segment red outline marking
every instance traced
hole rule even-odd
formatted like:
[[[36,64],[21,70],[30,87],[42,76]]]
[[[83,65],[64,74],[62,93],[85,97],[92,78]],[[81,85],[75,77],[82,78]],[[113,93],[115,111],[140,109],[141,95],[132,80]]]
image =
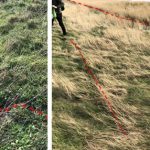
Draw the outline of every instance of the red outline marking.
[[[67,0],[70,1],[72,3],[78,4],[89,8],[92,9],[96,10],[105,14],[106,15],[110,15],[115,17],[121,20],[122,18],[122,20],[126,20],[132,22],[142,24],[140,25],[150,26],[150,22],[138,20],[139,19],[126,18],[128,17],[121,16],[118,14],[114,14],[116,13],[109,12],[100,8],[97,8],[89,5],[74,1],[75,0]]]
[[[85,58],[82,52],[80,47],[77,45],[73,39],[70,40],[70,44],[71,44],[78,50],[83,62],[85,65],[85,69],[89,75],[93,76],[92,77],[95,82],[95,84],[99,91],[102,95],[106,104],[109,109],[110,113],[111,112],[113,119],[114,117],[114,122],[115,122],[118,128],[121,132],[123,134],[127,136],[127,132],[122,126],[115,111],[114,110],[111,103],[108,98],[107,95],[102,88],[102,87],[99,83],[97,78],[94,74],[90,68],[89,70],[89,67]]]
[[[6,112],[7,113],[11,111],[11,109],[15,108],[14,109],[20,108],[18,107],[21,106],[19,107],[23,109],[27,109],[27,106],[28,107],[26,103],[22,103],[20,104],[14,104],[11,106],[4,108],[0,107],[0,112]],[[46,121],[48,119],[48,115],[46,113],[45,115],[43,111],[40,111],[42,110],[38,108],[36,109],[32,106],[31,105],[28,109],[30,111],[33,113],[34,113],[40,116],[45,116]]]

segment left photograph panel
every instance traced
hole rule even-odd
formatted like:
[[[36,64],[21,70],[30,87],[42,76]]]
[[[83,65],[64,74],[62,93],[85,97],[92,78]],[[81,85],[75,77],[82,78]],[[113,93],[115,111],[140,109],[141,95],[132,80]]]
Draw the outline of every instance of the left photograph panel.
[[[0,0],[0,150],[47,150],[47,0]]]

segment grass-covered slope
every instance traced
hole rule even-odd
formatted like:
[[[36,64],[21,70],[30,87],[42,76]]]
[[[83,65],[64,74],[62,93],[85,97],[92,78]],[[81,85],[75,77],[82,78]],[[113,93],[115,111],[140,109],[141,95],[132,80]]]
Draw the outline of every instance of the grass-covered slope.
[[[0,18],[0,59],[1,63],[0,67],[1,71],[1,82],[0,80],[1,85],[0,87],[1,95],[7,94],[7,92],[12,92],[13,94],[18,93],[25,97],[29,97],[32,95],[36,95],[43,91],[46,84],[46,61],[47,61],[46,57],[47,51],[46,38],[47,34],[46,32],[47,28],[46,27],[47,23],[46,18],[46,12],[47,6],[45,1],[37,1],[33,2],[32,0],[22,1],[24,0],[14,1],[6,1],[5,3],[1,3],[0,9],[1,13]]]
[[[0,107],[3,108],[15,103],[24,103],[29,100],[30,102],[28,107],[32,106],[35,108],[41,108],[46,114],[47,96],[47,2],[44,0],[5,0],[0,2]],[[0,150],[15,150],[34,149],[45,150],[47,145],[46,126],[46,122],[43,116],[36,115],[27,109],[12,109],[8,114],[1,112],[0,115]],[[17,94],[18,98],[14,103],[13,101]]]
[[[122,21],[84,7],[66,2],[66,9],[64,13],[64,20],[69,33],[66,38],[61,37],[61,30],[56,22],[53,31],[53,114],[53,149],[60,150],[81,150],[85,149],[92,150],[142,150],[149,150],[149,128],[150,122],[149,118],[150,80],[150,45],[149,41],[150,35],[149,27],[144,27],[137,24],[133,24],[126,21]],[[74,39],[80,46],[85,57],[88,62],[89,66],[98,78],[100,83],[103,87],[115,109],[119,118],[122,123],[123,127],[127,130],[128,136],[124,137],[117,128],[113,118],[101,95],[97,89],[93,80],[86,72],[84,68],[84,64],[77,50],[70,44],[70,39]],[[116,8],[115,4],[111,6]]]

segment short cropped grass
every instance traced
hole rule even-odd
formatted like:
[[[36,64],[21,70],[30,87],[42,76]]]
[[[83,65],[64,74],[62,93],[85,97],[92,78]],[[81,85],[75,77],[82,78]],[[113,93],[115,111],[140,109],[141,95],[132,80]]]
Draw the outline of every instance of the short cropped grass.
[[[29,99],[30,103],[27,104],[36,108],[41,108],[46,115],[47,99],[47,2],[43,0],[6,0],[4,1],[0,1],[0,107],[6,107],[11,104],[18,103],[26,103]],[[20,150],[25,149],[46,149],[47,145],[47,139],[46,122],[43,116],[38,116],[28,110],[13,109],[10,113],[6,114],[1,112],[0,117],[0,139],[1,143],[0,150],[9,150],[16,149]],[[15,103],[13,101],[15,96],[19,96]]]

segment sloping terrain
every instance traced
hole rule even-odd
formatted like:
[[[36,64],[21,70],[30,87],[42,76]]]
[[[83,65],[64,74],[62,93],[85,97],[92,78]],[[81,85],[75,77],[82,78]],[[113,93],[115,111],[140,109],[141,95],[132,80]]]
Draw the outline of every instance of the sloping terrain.
[[[149,18],[150,14],[149,7],[150,3],[148,2],[127,2],[131,0],[112,0],[108,2],[109,1],[101,0],[95,0],[91,1],[83,0],[76,0],[76,2],[81,2],[79,3],[87,4],[91,6],[98,7],[102,9],[107,10],[110,12],[112,12],[116,14],[123,15],[121,16],[129,17],[135,19],[140,19],[138,20],[149,22],[150,20],[150,16]]]
[[[66,7],[64,13],[64,21],[68,31],[68,36],[62,38],[60,28],[56,21],[53,30],[53,56],[52,60],[53,64],[53,149],[60,150],[113,150],[149,150],[149,139],[150,113],[149,109],[150,105],[150,42],[149,43],[150,33],[149,27],[144,26],[124,20],[120,20],[116,18],[82,6],[65,1]],[[127,136],[124,135],[118,130],[113,118],[103,98],[102,94],[98,91],[92,78],[86,71],[81,57],[78,50],[70,43],[70,39],[74,39],[81,49],[84,56],[90,68],[97,77],[104,90],[107,94],[123,127],[128,132]],[[131,17],[134,10],[135,12],[134,17],[142,20],[146,18],[148,20],[150,17],[149,13],[143,17],[142,12],[150,9],[150,4],[140,3],[142,6],[137,3],[132,4],[127,2],[125,3],[111,3],[110,7],[110,11],[117,7],[116,12],[120,13],[120,4],[123,8],[129,6],[132,13],[128,12]],[[96,0],[91,1],[98,7],[103,6],[103,2]],[[90,1],[84,1],[80,0],[80,1],[90,5]],[[136,12],[138,8],[144,10],[137,13]],[[121,15],[126,15],[122,13]]]
[[[46,120],[44,115],[37,115],[34,110],[37,108],[43,111],[46,115],[47,97],[47,2],[44,0],[1,0],[0,3],[0,112],[0,150],[13,150],[46,149],[47,145],[47,141]],[[7,111],[13,104],[14,109]],[[25,104],[21,107],[17,107],[17,105],[21,105],[21,103]]]

